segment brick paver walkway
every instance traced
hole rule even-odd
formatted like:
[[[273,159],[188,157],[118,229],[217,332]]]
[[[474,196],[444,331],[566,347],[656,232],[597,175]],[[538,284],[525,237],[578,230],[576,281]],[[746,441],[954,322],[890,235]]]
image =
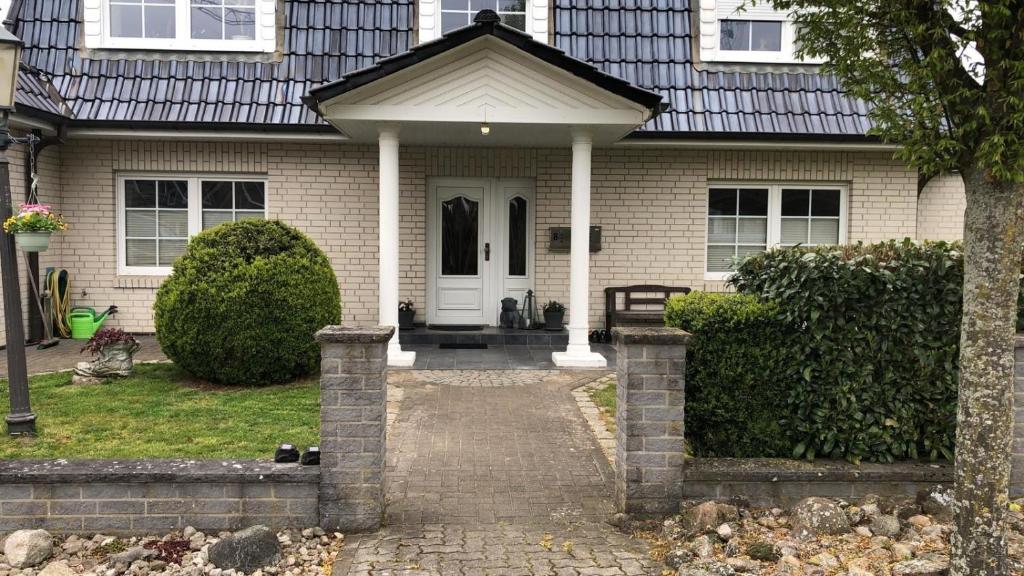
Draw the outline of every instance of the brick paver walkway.
[[[538,371],[508,371],[507,386],[490,379],[480,386],[480,375],[467,371],[464,384],[457,381],[457,372],[439,374],[411,371],[390,373],[390,384],[403,387],[403,400],[388,442],[386,528],[375,534],[350,537],[335,569],[335,574],[372,575],[629,575],[658,574],[643,542],[622,534],[605,522],[612,515],[612,470],[588,428],[570,390],[601,375],[593,373]]]
[[[78,362],[91,360],[90,354],[80,352],[86,341],[63,339],[57,346],[38,351],[35,346],[25,347],[27,370],[30,375],[35,374],[60,371],[73,369]],[[135,337],[140,343],[141,347],[134,357],[136,362],[158,362],[167,361],[166,357],[162,352],[154,335],[139,335]],[[1,350],[0,355],[0,376],[6,378],[7,370],[7,363],[6,350]]]

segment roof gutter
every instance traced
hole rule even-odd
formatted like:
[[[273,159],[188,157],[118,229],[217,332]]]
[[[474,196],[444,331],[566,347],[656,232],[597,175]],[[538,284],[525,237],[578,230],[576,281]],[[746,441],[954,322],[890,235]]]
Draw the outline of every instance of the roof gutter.
[[[240,130],[214,130],[186,129],[182,130],[145,128],[111,128],[85,127],[77,128],[72,126],[67,133],[68,139],[122,139],[165,140],[257,142],[344,142],[349,139],[338,132],[310,131],[262,131]]]
[[[895,152],[900,149],[901,145],[886,143],[868,136],[842,136],[814,134],[774,135],[739,133],[734,134],[678,133],[661,132],[657,133],[643,132],[636,132],[615,144],[616,147],[738,150],[827,151]]]

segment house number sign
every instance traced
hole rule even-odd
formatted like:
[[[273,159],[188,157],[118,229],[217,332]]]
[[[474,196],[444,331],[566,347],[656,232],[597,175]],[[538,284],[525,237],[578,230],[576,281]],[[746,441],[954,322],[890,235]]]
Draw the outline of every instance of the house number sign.
[[[556,253],[566,253],[570,251],[571,245],[571,228],[567,227],[551,227],[549,230],[549,252]],[[590,226],[590,253],[601,252],[601,226]]]

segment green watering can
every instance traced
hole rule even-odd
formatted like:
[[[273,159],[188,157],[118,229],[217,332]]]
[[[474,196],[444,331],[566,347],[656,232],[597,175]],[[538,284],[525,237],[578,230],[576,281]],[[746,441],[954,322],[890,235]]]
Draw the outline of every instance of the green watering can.
[[[78,340],[89,340],[99,330],[109,315],[117,313],[117,306],[111,306],[99,315],[93,308],[83,307],[75,307],[68,315],[68,320],[71,330],[71,338]]]

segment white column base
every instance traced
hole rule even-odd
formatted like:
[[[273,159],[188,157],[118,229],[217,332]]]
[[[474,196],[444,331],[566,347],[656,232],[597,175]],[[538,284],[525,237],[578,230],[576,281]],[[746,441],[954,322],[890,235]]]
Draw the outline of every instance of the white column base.
[[[607,368],[607,359],[601,354],[591,351],[589,345],[569,345],[565,352],[556,352],[552,353],[552,360],[557,367],[564,368]]]
[[[389,342],[388,351],[388,366],[398,368],[410,368],[414,365],[416,357],[416,352],[412,351],[403,351],[396,338]]]

